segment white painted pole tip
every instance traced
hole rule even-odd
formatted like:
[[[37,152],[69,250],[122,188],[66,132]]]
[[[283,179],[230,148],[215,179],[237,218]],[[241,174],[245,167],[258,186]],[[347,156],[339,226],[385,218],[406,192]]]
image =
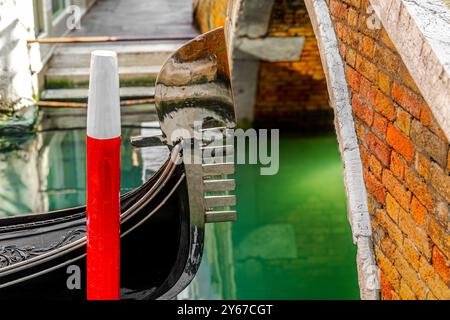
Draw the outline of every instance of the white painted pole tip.
[[[96,50],[91,53],[91,61],[87,119],[87,135],[93,138],[100,139],[109,139],[119,137],[121,134],[120,111],[120,102],[119,81],[117,57],[116,53],[112,51],[102,50]]]

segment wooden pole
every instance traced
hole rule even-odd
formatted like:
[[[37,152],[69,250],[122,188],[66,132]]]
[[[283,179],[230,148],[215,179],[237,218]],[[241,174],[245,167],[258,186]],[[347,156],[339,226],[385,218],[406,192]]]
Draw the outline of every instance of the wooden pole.
[[[92,52],[87,119],[87,300],[120,300],[120,157],[121,135],[119,91],[119,82],[116,52],[100,50]]]

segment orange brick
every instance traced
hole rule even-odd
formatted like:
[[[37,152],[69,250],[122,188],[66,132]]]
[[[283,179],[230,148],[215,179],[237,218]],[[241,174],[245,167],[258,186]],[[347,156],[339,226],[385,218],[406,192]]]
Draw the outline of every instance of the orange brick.
[[[416,94],[407,88],[394,81],[393,88],[393,98],[396,102],[402,106],[412,115],[416,118],[420,120],[420,115],[423,103],[422,99]]]
[[[431,168],[431,183],[434,189],[449,203],[450,201],[450,176],[445,173],[444,172],[436,163],[432,163]]]
[[[346,68],[346,75],[349,86],[351,87],[354,92],[359,92],[360,88],[361,76],[359,73],[352,68],[347,65]]]
[[[404,209],[409,210],[409,206],[411,197],[411,192],[407,191],[403,185],[395,178],[391,171],[385,169],[383,171],[382,180],[383,184],[386,188]]]
[[[370,151],[374,153],[376,156],[384,165],[389,166],[390,160],[390,149],[377,137],[371,132],[367,132],[365,136],[365,140],[368,147]]]
[[[410,240],[406,239],[404,239],[403,248],[404,252],[404,256],[405,258],[414,269],[416,271],[420,270],[419,269],[419,265],[420,259],[421,256],[416,248],[411,242]]]
[[[411,206],[411,214],[414,219],[416,223],[423,227],[425,227],[425,221],[427,213],[427,211],[425,207],[421,204],[415,196],[412,197]]]
[[[401,279],[400,284],[400,286],[399,295],[402,300],[417,300],[417,299],[414,293],[410,287],[407,284],[405,280]]]
[[[438,247],[434,246],[432,252],[432,265],[433,267],[438,273],[446,284],[450,282],[450,264],[449,259],[446,258],[444,254],[440,251]]]
[[[392,50],[396,50],[395,47],[390,39],[390,38],[384,29],[383,29],[380,34],[380,39],[386,46]]]
[[[450,300],[450,289],[446,283],[442,279],[432,266],[429,264],[427,260],[422,257],[420,260],[420,265],[419,272],[422,279],[424,280],[435,297],[442,300]]]
[[[400,108],[398,108],[397,111],[396,124],[399,129],[407,136],[409,135],[411,124],[411,119],[409,113],[408,113],[404,111]]]
[[[360,147],[359,145],[361,159],[363,166],[363,168],[368,168],[370,164],[369,161],[370,154],[364,145],[360,144]]]
[[[374,175],[370,172],[366,170],[364,170],[364,176],[365,184],[367,188],[367,191],[375,197],[378,203],[383,204],[385,200],[385,189],[381,182],[376,179]]]
[[[361,77],[360,89],[360,93],[359,91],[361,97],[368,101],[370,98],[370,96],[371,82],[364,77]]]
[[[372,127],[375,133],[377,133],[380,137],[384,138],[386,137],[387,123],[387,119],[383,116],[377,113],[374,113],[373,127],[372,125]]]
[[[375,43],[370,37],[364,36],[362,38],[360,51],[364,54],[367,58],[372,59],[374,54]]]
[[[381,296],[383,300],[393,300],[393,292],[394,288],[393,287],[386,278],[386,277],[383,272],[380,272],[381,293]]]
[[[405,182],[407,186],[414,194],[423,205],[431,212],[433,212],[435,207],[434,198],[431,192],[428,188],[426,184],[421,181],[412,171],[405,167]]]
[[[379,71],[378,76],[378,85],[381,90],[386,94],[389,95],[391,86],[390,83],[390,76],[381,71]]]
[[[387,143],[391,146],[400,154],[404,157],[407,162],[411,164],[414,158],[414,144],[403,134],[396,128],[393,125],[389,124],[387,130],[387,134],[386,139]]]
[[[413,293],[420,299],[426,299],[427,290],[426,286],[423,282],[418,276],[416,271],[414,269],[407,261],[402,255],[399,251],[396,251],[394,259],[394,266],[398,271],[402,278],[408,285]]]
[[[348,64],[349,65],[354,68],[356,64],[356,51],[349,47],[347,47],[346,56],[346,60]]]
[[[389,284],[390,283],[394,290],[398,289],[400,285],[400,276],[398,272],[392,264],[384,255],[379,249],[375,248],[375,252],[377,264],[381,270],[385,277],[385,278]]]
[[[391,100],[379,90],[374,86],[372,86],[370,90],[370,101],[375,108],[389,120],[391,121],[395,119],[395,109],[393,104]]]
[[[352,27],[356,27],[358,24],[358,19],[359,15],[358,11],[352,8],[351,7],[348,11],[347,21],[348,25]]]
[[[441,251],[446,257],[450,257],[450,236],[442,226],[432,217],[430,217],[428,222],[428,226],[427,230],[428,234],[433,242]]]
[[[416,222],[412,219],[411,215],[401,208],[399,211],[399,226],[402,231],[407,235],[409,240],[411,240],[414,245],[418,248],[420,252],[428,258],[432,257],[431,256],[431,245],[428,236],[424,230],[417,226]]]
[[[390,239],[399,246],[401,247],[403,242],[403,235],[401,231],[394,221],[390,218],[385,210],[378,209],[376,213],[377,218],[381,226],[385,229],[388,234]]]
[[[401,180],[403,180],[404,174],[404,170],[405,166],[402,159],[398,156],[398,155],[395,151],[391,153],[391,158],[390,169],[395,176]]]
[[[387,193],[386,196],[386,210],[387,212],[393,220],[394,222],[398,223],[398,218],[400,207],[400,206],[390,193]]]
[[[364,58],[360,55],[357,55],[356,62],[356,70],[373,83],[377,83],[378,73],[378,69],[376,65],[370,62]]]
[[[384,47],[384,46],[378,44],[375,46],[374,55],[374,62],[382,68],[386,70],[388,72],[393,75],[397,75],[400,69],[401,65],[401,61],[398,55],[393,53],[390,49]]]
[[[381,181],[382,169],[383,169],[381,163],[377,160],[375,156],[371,155],[369,160],[369,164],[370,170],[377,179]]]
[[[430,176],[430,161],[424,156],[420,153],[417,153],[416,159],[415,162],[415,168],[419,175],[426,180],[428,180]]]
[[[372,108],[365,103],[364,102],[359,96],[355,94],[352,98],[352,107],[353,111],[357,117],[361,119],[366,125],[370,127],[372,125],[374,112]]]

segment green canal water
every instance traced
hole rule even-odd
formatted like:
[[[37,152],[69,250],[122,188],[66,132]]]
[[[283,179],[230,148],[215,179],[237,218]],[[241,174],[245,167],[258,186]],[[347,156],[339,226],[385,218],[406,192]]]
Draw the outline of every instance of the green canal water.
[[[280,170],[276,176],[260,176],[258,165],[238,165],[235,176],[237,183],[238,221],[233,223],[208,224],[206,228],[205,253],[199,272],[189,287],[179,295],[179,299],[359,299],[355,258],[356,253],[347,219],[342,171],[336,139],[332,133],[313,137],[282,137],[280,143]],[[42,132],[27,136],[0,138],[0,217],[59,209],[85,204],[85,129],[73,129]],[[155,130],[129,127],[123,129],[122,164],[122,193],[139,185],[152,174],[165,158],[164,150],[133,150],[128,143],[128,137]]]

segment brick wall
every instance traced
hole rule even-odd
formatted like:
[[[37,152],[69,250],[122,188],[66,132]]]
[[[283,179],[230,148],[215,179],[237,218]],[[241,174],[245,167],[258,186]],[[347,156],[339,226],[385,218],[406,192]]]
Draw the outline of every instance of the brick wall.
[[[304,47],[298,61],[288,62],[261,62],[260,66],[258,88],[255,109],[255,124],[260,127],[305,130],[312,130],[332,127],[333,123],[332,111],[329,105],[326,83],[315,36],[303,1],[293,0],[275,0],[268,32],[268,36],[284,37],[301,36],[305,37]]]
[[[369,0],[327,0],[339,41],[341,55],[346,65],[346,74],[351,94],[351,101],[362,161],[373,230],[373,239],[377,263],[381,270],[382,299],[450,299],[450,245],[448,204],[450,200],[450,161],[449,144],[388,36],[369,9]],[[311,123],[315,126],[325,126],[329,121],[328,94],[316,42],[303,1],[287,0],[275,0],[268,32],[269,36],[304,36],[306,40],[304,49],[299,60],[294,62],[261,62],[260,66],[255,113],[255,120],[260,126],[304,129]],[[226,11],[225,4],[222,13],[210,15],[208,25],[200,19],[199,25],[213,26],[218,21],[222,21]],[[376,27],[369,30],[367,21]]]
[[[369,0],[329,0],[329,7],[335,23],[335,29],[339,39],[341,55],[346,61],[346,74],[352,97],[352,106],[363,165],[365,182],[369,195],[369,206],[374,234],[374,242],[377,262],[381,270],[382,299],[450,299],[450,270],[449,266],[450,246],[448,204],[450,200],[450,163],[448,142],[435,120],[387,34],[382,28],[368,28],[367,20],[376,26],[373,14],[368,14]]]

